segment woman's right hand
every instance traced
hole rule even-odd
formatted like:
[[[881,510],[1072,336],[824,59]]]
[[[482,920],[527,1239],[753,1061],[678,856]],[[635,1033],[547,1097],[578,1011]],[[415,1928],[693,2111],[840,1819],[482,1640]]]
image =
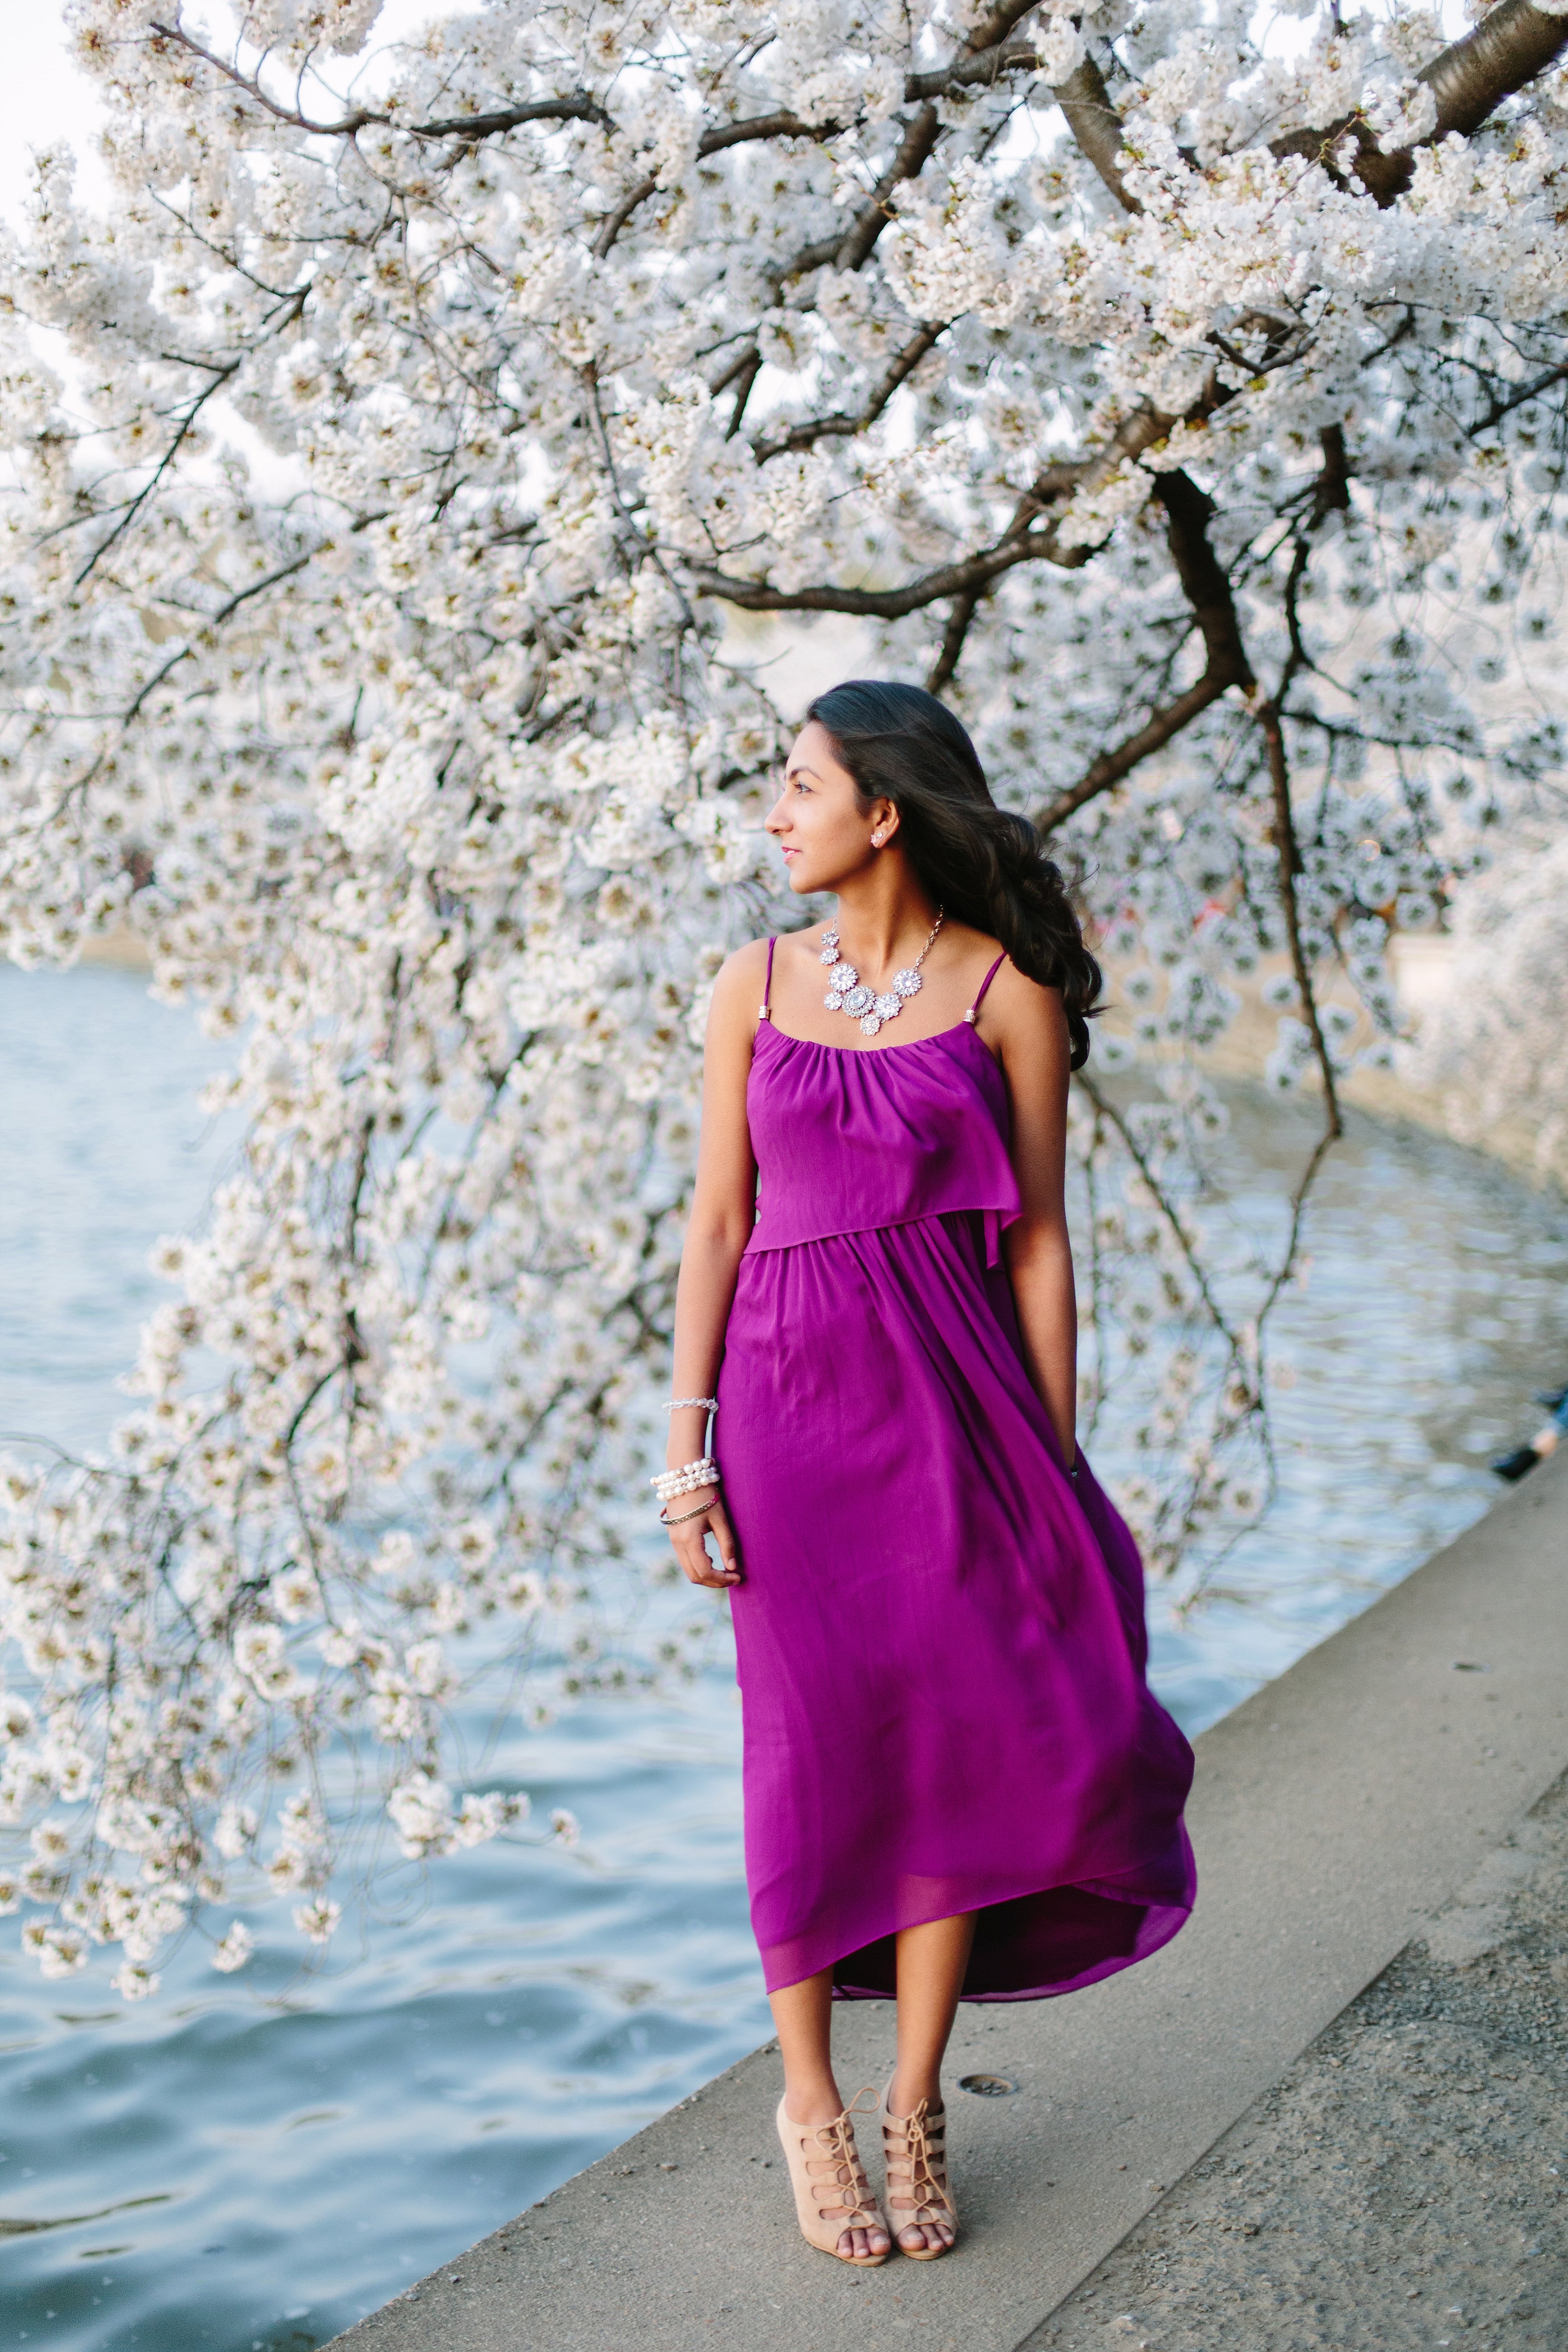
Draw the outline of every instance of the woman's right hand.
[[[671,1544],[684,1574],[691,1584],[719,1590],[730,1589],[742,1580],[734,1537],[721,1500],[714,1491],[704,1507],[700,1507],[700,1490],[681,1499],[683,1507],[695,1515],[668,1529]],[[704,1538],[710,1533],[715,1539],[720,1557],[717,1562],[709,1554]]]

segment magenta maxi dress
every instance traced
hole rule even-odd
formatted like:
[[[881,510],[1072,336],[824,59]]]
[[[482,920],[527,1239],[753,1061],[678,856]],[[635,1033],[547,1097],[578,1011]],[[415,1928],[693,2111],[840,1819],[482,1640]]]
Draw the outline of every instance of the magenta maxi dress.
[[[1025,1364],[999,1234],[1019,1213],[1005,1078],[973,1024],[991,972],[963,1023],[935,1036],[886,1048],[837,1048],[781,1034],[763,1006],[746,1098],[760,1195],[727,1328],[713,1442],[745,1579],[732,1594],[743,1715],[745,1845],[752,1921],[770,1991],[831,1967],[841,1997],[889,1997],[898,1929],[951,1915],[979,1914],[963,1999],[1019,2000],[1071,1991],[1146,1957],[1175,1935],[1191,1911],[1196,1877],[1181,1813],[1192,1776],[1192,1749],[1147,1688],[1142,1566],[1130,1533],[1081,1459],[1076,1491]]]

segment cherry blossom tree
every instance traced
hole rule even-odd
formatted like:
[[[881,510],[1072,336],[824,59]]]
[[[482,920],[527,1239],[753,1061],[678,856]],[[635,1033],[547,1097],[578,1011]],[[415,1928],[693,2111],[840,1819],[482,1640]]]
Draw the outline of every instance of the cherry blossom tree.
[[[1568,375],[1567,12],[1504,0],[1457,39],[1407,0],[1264,18],[1230,0],[931,8],[921,0],[552,0],[483,8],[375,47],[376,0],[76,0],[75,49],[107,100],[113,208],[83,211],[65,153],[41,155],[26,230],[0,256],[5,446],[2,923],[16,961],[68,960],[92,930],[128,922],[148,943],[159,992],[231,1036],[247,1142],[203,1231],[162,1247],[174,1297],[151,1320],[112,1458],[48,1469],[17,1460],[0,1591],[14,1660],[0,1804],[31,1856],[0,1888],[49,1972],[118,1943],[123,1991],[147,1991],[165,1939],[210,1918],[218,1968],[242,1965],[252,1931],[219,1910],[269,1886],[324,1943],[342,1838],[326,1763],[340,1733],[370,1742],[402,1852],[432,1856],[516,1824],[520,1798],[453,1789],[441,1738],[467,1628],[496,1616],[550,1695],[658,1670],[616,1633],[605,1591],[637,1550],[688,1176],[705,994],[725,952],[783,909],[757,821],[788,725],[738,614],[857,619],[886,673],[925,678],[972,726],[1001,798],[1032,812],[1076,872],[1128,1012],[1074,1098],[1073,1147],[1087,1261],[1086,1415],[1113,1381],[1146,1401],[1147,1476],[1124,1487],[1156,1570],[1247,1520],[1266,1453],[1263,1346],[1346,1071],[1399,1030],[1384,955],[1392,927],[1429,924],[1498,822],[1552,793],[1563,746],[1528,667],[1550,615]],[[1260,973],[1281,1017],[1268,1080],[1317,1091],[1325,1122],[1278,1258],[1220,1285],[1185,1171],[1223,1113],[1194,1064]]]

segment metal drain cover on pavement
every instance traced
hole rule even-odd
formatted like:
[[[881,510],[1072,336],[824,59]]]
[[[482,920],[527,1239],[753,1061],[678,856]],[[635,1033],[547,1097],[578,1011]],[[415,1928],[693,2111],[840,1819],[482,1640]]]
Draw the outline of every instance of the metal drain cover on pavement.
[[[995,2097],[1016,2094],[1019,2086],[1006,2078],[992,2074],[973,2074],[959,2078],[959,2087],[963,2091],[984,2097]]]

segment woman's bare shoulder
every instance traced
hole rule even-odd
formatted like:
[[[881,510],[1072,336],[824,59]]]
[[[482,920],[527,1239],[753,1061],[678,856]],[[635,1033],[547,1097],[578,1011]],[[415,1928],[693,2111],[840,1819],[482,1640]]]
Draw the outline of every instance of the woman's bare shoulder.
[[[1058,987],[1039,982],[1020,971],[1009,957],[1004,956],[992,982],[992,993],[995,994],[1001,1006],[1015,1006],[1022,1012],[1032,1012],[1037,1016],[1061,1007],[1061,994]]]
[[[986,1009],[991,1013],[995,1027],[1006,1041],[1044,1040],[1053,1044],[1066,1037],[1066,1014],[1059,988],[1039,982],[1020,971],[1009,958],[1005,958],[995,973],[986,996]]]
[[[714,982],[711,1016],[729,1028],[745,1029],[748,1034],[755,1023],[766,984],[768,940],[764,938],[750,941],[731,952],[721,965]]]
[[[754,994],[759,1003],[767,974],[769,939],[763,936],[734,950],[724,961],[715,989]],[[775,972],[781,961],[816,950],[822,925],[816,923],[805,929],[773,936]]]
[[[768,940],[760,937],[733,950],[725,960],[715,981],[715,994],[726,996],[749,995],[760,1003],[767,965]]]

